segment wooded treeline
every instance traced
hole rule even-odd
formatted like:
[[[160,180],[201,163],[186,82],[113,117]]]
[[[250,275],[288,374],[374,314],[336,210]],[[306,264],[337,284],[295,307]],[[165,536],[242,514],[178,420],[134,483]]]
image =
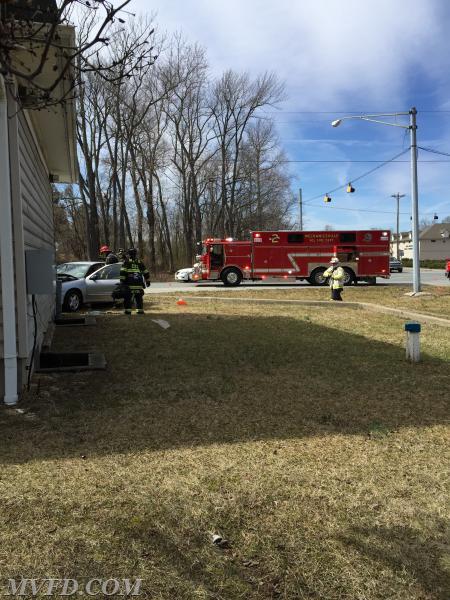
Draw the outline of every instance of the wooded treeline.
[[[210,75],[205,50],[176,36],[169,40],[158,39],[150,22],[135,23],[117,28],[101,58],[102,70],[83,73],[77,99],[77,133],[79,149],[80,188],[58,188],[54,195],[59,259],[83,258],[96,259],[100,245],[106,243],[115,249],[135,246],[155,271],[172,271],[179,266],[192,264],[196,251],[196,242],[207,236],[244,238],[251,229],[284,228],[289,227],[289,214],[293,201],[285,155],[281,147],[272,121],[263,115],[261,109],[272,107],[283,98],[283,86],[274,74],[266,73],[256,78],[230,70],[217,77]],[[151,48],[154,60],[134,60],[130,70],[130,56],[146,44]],[[109,77],[104,77],[105,65],[109,66]]]

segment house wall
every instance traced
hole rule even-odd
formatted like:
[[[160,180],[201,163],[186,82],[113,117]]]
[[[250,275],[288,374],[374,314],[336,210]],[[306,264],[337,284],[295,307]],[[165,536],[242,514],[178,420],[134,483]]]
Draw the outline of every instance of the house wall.
[[[434,242],[430,240],[422,240],[420,242],[420,260],[443,260],[450,257],[450,239],[436,239]],[[402,254],[402,258],[411,259],[413,258],[412,241],[401,241],[399,247]],[[396,253],[396,249],[394,243],[392,252],[395,256]]]
[[[52,193],[48,173],[35,139],[32,134],[32,129],[25,112],[21,111],[18,116],[19,167],[20,177],[20,194],[22,206],[23,238],[25,251],[35,249],[49,249],[54,252],[54,234],[52,200]],[[54,313],[55,301],[54,293],[49,295],[36,295],[37,321],[37,349],[41,346],[43,338]],[[27,338],[26,342],[28,359],[31,355],[35,333],[32,302],[31,294],[27,294]]]
[[[19,391],[26,382],[27,370],[33,347],[35,332],[36,339],[37,355],[49,324],[54,314],[54,294],[36,295],[36,312],[37,326],[35,331],[31,295],[26,293],[23,271],[24,256],[25,250],[46,249],[54,250],[54,236],[51,187],[45,163],[32,130],[32,126],[25,111],[15,111],[10,124],[11,194],[12,192],[14,230],[16,295],[17,307],[18,363]],[[1,288],[0,290],[0,391],[3,396],[3,323],[1,307]]]
[[[450,257],[450,239],[436,239],[435,241],[429,240],[420,240],[420,260],[442,260]]]

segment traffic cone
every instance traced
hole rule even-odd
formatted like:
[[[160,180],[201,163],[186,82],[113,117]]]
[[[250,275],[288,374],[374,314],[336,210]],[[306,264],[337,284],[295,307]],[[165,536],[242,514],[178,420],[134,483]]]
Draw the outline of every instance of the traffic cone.
[[[181,298],[180,297],[176,303],[177,305],[182,306],[187,305],[187,302],[183,299]]]

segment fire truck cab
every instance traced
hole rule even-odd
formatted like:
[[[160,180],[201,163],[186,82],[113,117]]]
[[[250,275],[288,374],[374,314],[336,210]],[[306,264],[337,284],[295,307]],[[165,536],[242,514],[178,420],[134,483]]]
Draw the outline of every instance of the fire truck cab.
[[[362,280],[372,284],[376,282],[376,277],[389,278],[390,232],[379,230],[368,230],[364,231],[258,231],[250,232],[250,241],[237,241],[231,238],[222,239],[208,238],[202,244],[201,254],[197,258],[199,262],[197,273],[199,280],[221,280],[226,286],[235,286],[240,284],[242,280],[264,280],[270,277],[288,279],[306,280],[313,285],[324,285],[326,281],[323,275],[332,256],[338,257],[346,275],[345,286]]]

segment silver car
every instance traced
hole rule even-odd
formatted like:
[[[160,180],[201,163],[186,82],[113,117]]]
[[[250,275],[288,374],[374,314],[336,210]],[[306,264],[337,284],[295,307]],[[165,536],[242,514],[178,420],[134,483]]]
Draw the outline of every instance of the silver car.
[[[104,303],[113,302],[112,293],[119,282],[121,263],[106,265],[102,263],[87,262],[81,263],[67,263],[58,267],[57,272],[58,279],[62,281],[62,302],[64,311],[75,312],[79,310],[83,304]]]

